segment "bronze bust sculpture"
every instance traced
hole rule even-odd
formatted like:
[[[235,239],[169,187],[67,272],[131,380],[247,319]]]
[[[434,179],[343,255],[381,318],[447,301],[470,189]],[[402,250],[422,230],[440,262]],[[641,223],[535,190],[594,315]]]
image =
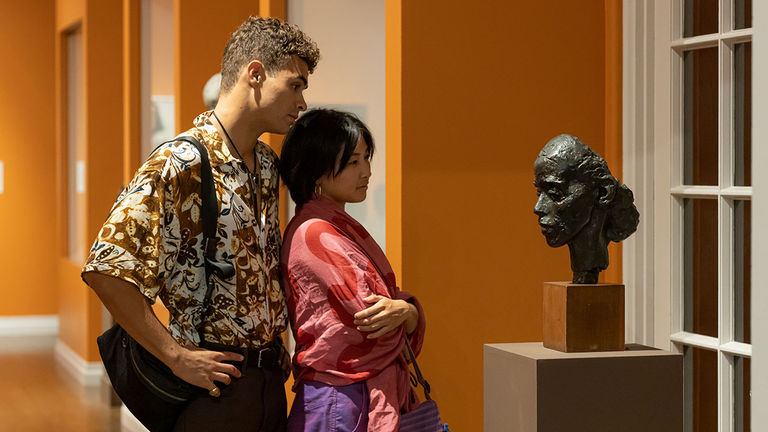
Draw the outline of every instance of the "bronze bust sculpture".
[[[636,231],[639,221],[639,214],[635,206],[632,191],[611,174],[604,159],[576,137],[564,134],[551,139],[540,152],[534,164],[536,186],[538,198],[534,211],[538,218],[542,233],[550,247],[569,246],[573,283],[584,284],[597,284],[599,272],[607,268],[609,262],[607,248],[610,241],[620,242]]]

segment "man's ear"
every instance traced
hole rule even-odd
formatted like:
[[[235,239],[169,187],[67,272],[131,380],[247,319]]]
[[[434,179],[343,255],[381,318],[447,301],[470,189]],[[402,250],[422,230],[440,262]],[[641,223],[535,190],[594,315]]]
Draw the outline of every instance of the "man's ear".
[[[254,87],[260,84],[265,79],[265,74],[263,64],[257,60],[253,60],[246,65],[245,72],[247,81],[250,86]]]
[[[606,206],[610,205],[614,198],[616,191],[616,187],[617,185],[610,181],[606,181],[599,185],[598,196],[598,203],[602,206]]]

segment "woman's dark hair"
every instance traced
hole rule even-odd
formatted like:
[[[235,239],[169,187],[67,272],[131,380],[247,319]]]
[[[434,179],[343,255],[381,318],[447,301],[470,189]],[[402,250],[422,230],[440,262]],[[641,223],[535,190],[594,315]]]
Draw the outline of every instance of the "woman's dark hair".
[[[316,180],[328,173],[335,177],[345,168],[361,136],[367,146],[366,159],[370,159],[374,152],[374,144],[371,133],[364,123],[351,113],[327,109],[313,109],[302,115],[288,133],[284,141],[280,161],[280,175],[290,192],[291,198],[299,207],[313,198]]]

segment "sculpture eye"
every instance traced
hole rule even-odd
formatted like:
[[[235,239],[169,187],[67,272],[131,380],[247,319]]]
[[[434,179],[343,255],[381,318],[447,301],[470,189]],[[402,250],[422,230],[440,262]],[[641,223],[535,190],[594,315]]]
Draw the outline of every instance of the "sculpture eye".
[[[563,198],[563,194],[559,191],[554,189],[552,190],[547,191],[547,193],[552,200],[557,201],[561,201]]]

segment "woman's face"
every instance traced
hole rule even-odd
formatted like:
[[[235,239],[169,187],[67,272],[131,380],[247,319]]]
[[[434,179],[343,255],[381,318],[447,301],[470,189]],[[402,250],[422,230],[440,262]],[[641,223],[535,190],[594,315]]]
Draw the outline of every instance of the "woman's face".
[[[535,161],[535,185],[537,189],[538,200],[533,211],[538,217],[539,224],[549,246],[558,247],[565,245],[589,222],[592,210],[596,203],[598,195],[598,189],[574,178],[567,178],[567,163],[556,158],[541,156]]]
[[[347,164],[342,171],[338,173],[335,177],[331,174],[327,174],[321,177],[317,182],[321,189],[321,194],[335,202],[343,209],[345,204],[350,202],[355,203],[364,201],[367,194],[368,184],[371,174],[370,161],[368,157],[368,147],[363,138],[361,136]]]

